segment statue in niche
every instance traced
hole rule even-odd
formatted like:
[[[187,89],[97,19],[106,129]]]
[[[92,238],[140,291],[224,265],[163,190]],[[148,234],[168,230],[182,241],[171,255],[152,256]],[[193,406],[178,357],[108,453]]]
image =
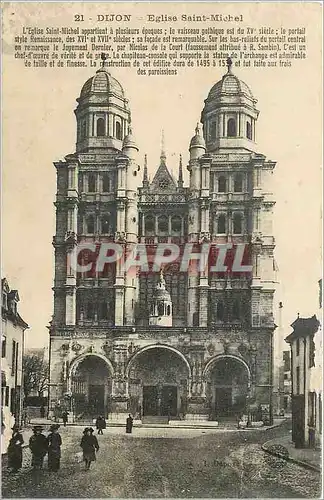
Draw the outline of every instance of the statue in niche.
[[[209,344],[207,347],[207,350],[210,356],[212,356],[215,352],[215,346],[213,344]]]
[[[73,342],[72,349],[73,351],[77,353],[81,350],[82,346],[82,345],[77,342],[75,342],[74,344]]]
[[[103,344],[102,348],[104,351],[107,357],[110,357],[112,354],[113,350],[112,346],[109,343],[105,342],[107,343]]]
[[[229,352],[229,341],[227,340],[223,340],[223,344],[224,354],[228,354]]]
[[[66,344],[62,344],[61,349],[63,355],[66,355],[68,352],[70,347],[68,343],[64,343]]]

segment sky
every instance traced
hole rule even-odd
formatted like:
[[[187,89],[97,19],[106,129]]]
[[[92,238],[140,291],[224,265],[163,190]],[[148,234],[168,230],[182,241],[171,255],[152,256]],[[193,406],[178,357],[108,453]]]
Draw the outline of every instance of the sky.
[[[95,72],[90,68],[28,69],[13,55],[12,36],[20,32],[22,25],[38,25],[69,26],[71,17],[77,6],[85,13],[90,9],[100,10],[99,5],[57,4],[10,4],[4,12],[2,141],[2,276],[6,277],[11,288],[18,289],[20,297],[19,312],[30,327],[26,337],[28,347],[46,345],[48,338],[47,326],[51,319],[53,303],[52,291],[54,268],[52,238],[55,232],[55,213],[56,173],[52,163],[75,151],[76,125],[74,111],[82,85]],[[321,277],[322,119],[322,67],[320,13],[315,4],[264,4],[255,4],[252,10],[247,4],[240,4],[240,10],[245,12],[246,24],[261,25],[308,26],[308,47],[306,60],[295,62],[292,68],[241,68],[233,72],[249,86],[258,101],[257,106],[260,111],[256,132],[259,152],[276,162],[273,190],[275,195],[274,234],[276,241],[275,257],[279,270],[277,274],[278,283],[274,306],[276,315],[279,301],[283,302],[283,331],[286,336],[291,331],[289,326],[299,313],[302,317],[313,315],[318,309],[318,281]],[[138,76],[135,70],[113,69],[112,74],[121,83],[130,102],[133,128],[140,150],[140,161],[147,153],[149,173],[152,177],[159,163],[162,128],[164,132],[168,166],[177,176],[178,160],[182,153],[184,166],[189,158],[188,147],[209,90],[223,76],[223,71],[216,68],[185,69],[172,77],[156,76],[148,77]],[[234,12],[238,7],[233,4],[220,4],[224,12]],[[183,5],[168,4],[169,12],[183,12]],[[191,12],[208,8],[201,4],[185,7]],[[118,11],[129,11],[130,5],[118,4]],[[155,4],[155,11],[163,12],[165,6]],[[150,7],[144,4],[135,8],[146,10]]]

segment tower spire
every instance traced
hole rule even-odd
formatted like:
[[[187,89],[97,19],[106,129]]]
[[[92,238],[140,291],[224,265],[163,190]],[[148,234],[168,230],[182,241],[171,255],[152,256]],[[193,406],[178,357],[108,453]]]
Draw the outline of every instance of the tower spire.
[[[166,160],[165,145],[165,140],[164,129],[162,129],[161,146],[161,156],[160,154],[161,165],[163,162],[164,164]]]
[[[183,177],[182,160],[182,156],[180,153],[179,162],[179,166],[178,183],[178,187],[181,188],[183,187]]]
[[[145,154],[144,157],[144,163],[143,180],[143,187],[148,187],[148,178],[147,161],[147,154]]]
[[[228,73],[232,73],[231,68],[232,68],[232,64],[233,64],[232,60],[229,56],[226,61],[226,64],[228,68]]]

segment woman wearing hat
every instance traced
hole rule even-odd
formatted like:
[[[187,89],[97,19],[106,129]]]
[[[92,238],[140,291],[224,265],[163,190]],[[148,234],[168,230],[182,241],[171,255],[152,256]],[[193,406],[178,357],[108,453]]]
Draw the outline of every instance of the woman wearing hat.
[[[92,428],[86,427],[83,432],[83,437],[82,437],[80,445],[83,451],[83,459],[85,462],[85,469],[88,470],[90,469],[91,462],[96,460],[96,454],[99,450],[99,446],[98,441],[95,435],[93,435],[94,430]]]
[[[37,425],[33,427],[33,433],[35,433],[31,437],[29,441],[29,447],[32,453],[32,466],[36,469],[42,469],[43,465],[44,458],[47,452],[48,448],[47,438],[42,434],[42,430],[43,430],[42,426]]]
[[[12,436],[9,442],[8,449],[8,466],[12,471],[14,473],[18,472],[18,471],[22,466],[22,445],[24,442],[22,434],[20,432],[19,426],[15,424],[12,429]]]
[[[62,440],[58,430],[60,426],[58,424],[54,424],[50,426],[50,432],[47,437],[48,453],[48,466],[49,470],[54,471],[58,471],[60,467],[61,449]]]

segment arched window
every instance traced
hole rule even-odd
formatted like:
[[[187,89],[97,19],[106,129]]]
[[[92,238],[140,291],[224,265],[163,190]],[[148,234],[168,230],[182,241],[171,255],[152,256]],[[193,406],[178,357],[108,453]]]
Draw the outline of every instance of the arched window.
[[[168,232],[168,217],[164,216],[160,216],[158,220],[158,228],[159,232],[164,233]]]
[[[81,135],[81,139],[85,138],[86,136],[86,121],[84,118],[81,123],[81,132],[80,130],[81,134],[79,135]]]
[[[218,192],[226,192],[226,177],[224,176],[220,176],[218,179]]]
[[[99,311],[99,315],[100,319],[105,320],[109,319],[108,318],[108,314],[107,303],[105,302],[101,302],[100,305]]]
[[[193,315],[193,326],[199,326],[199,314],[198,312],[194,312]]]
[[[236,121],[234,118],[230,118],[227,122],[227,136],[230,137],[234,137],[237,135],[236,130]]]
[[[116,130],[116,138],[120,140],[122,139],[122,135],[121,124],[120,122],[116,122],[116,126],[115,124]]]
[[[159,304],[158,302],[158,308],[157,306],[158,312],[158,316],[163,316],[164,314],[164,303],[160,302]]]
[[[219,301],[217,304],[216,315],[218,320],[222,321],[224,318],[224,305],[222,301]]]
[[[240,319],[240,303],[238,299],[235,299],[233,303],[232,310],[232,317],[235,321],[236,320]]]
[[[172,232],[175,233],[180,234],[181,232],[181,217],[177,216],[173,216],[172,219],[171,223],[172,227]]]
[[[167,316],[170,316],[171,312],[171,308],[169,304],[167,307]]]
[[[147,215],[145,218],[145,234],[154,232],[155,228],[155,221],[153,216],[151,215]]]
[[[110,231],[110,218],[109,214],[106,214],[101,217],[101,232],[105,234],[108,234]]]
[[[234,179],[234,192],[242,192],[243,188],[243,178],[241,174],[237,174]]]
[[[242,214],[238,213],[235,213],[233,219],[233,234],[242,234]]]
[[[88,177],[88,192],[95,192],[96,190],[96,179],[94,174],[89,174]]]
[[[94,304],[92,303],[88,303],[87,306],[86,311],[86,315],[87,319],[94,319]]]
[[[105,136],[105,122],[104,118],[98,118],[97,121],[97,136]]]
[[[93,234],[94,232],[94,225],[95,227],[94,221],[94,217],[93,215],[89,215],[86,222],[87,232],[89,234]]]
[[[220,214],[217,221],[217,233],[220,234],[225,234],[226,232],[226,218],[225,214]]]
[[[110,190],[110,178],[108,174],[104,174],[103,177],[103,192],[109,192]]]
[[[210,139],[213,140],[216,138],[216,122],[214,121],[210,123]]]
[[[252,140],[252,126],[250,122],[247,122],[246,125],[246,137],[250,140]]]

